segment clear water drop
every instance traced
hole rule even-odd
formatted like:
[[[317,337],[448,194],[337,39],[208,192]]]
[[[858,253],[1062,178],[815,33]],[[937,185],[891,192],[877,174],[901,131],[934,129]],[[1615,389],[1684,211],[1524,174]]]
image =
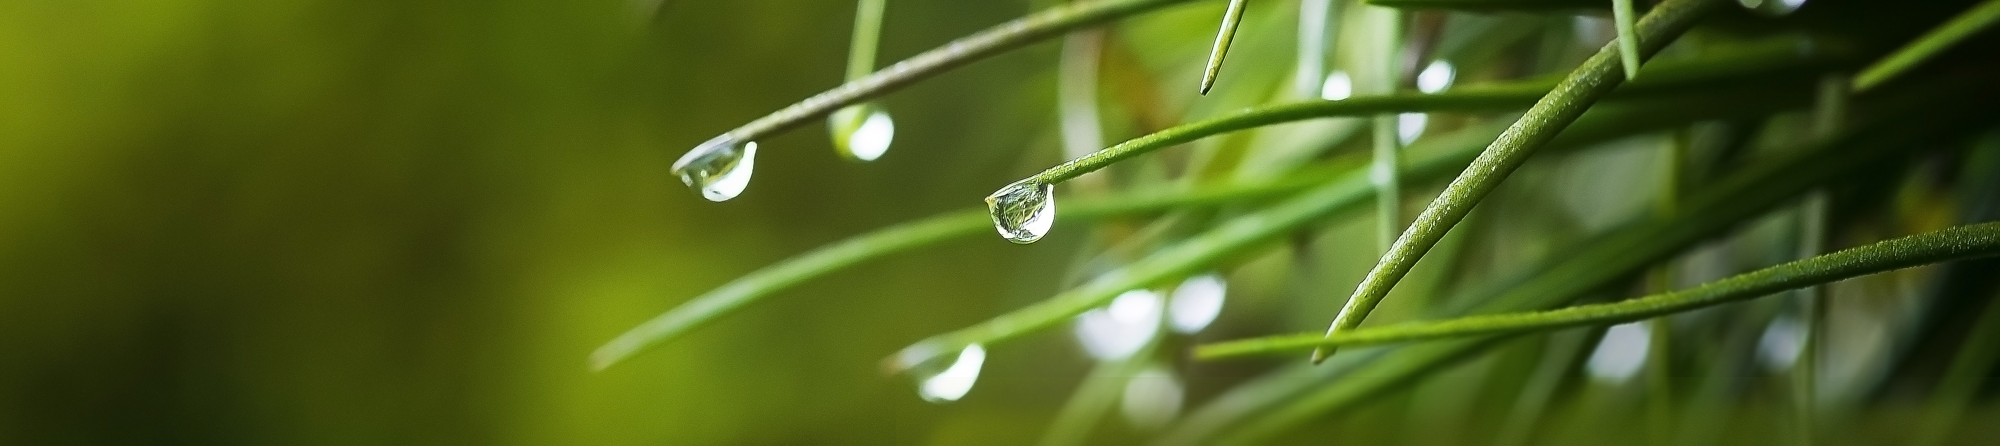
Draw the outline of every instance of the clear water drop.
[[[1119,295],[1108,307],[1091,310],[1077,317],[1075,333],[1085,352],[1094,358],[1107,361],[1125,358],[1135,353],[1152,340],[1159,330],[1162,310],[1161,297],[1156,293],[1146,290],[1132,290]]]
[[[1745,8],[1754,12],[1770,16],[1784,16],[1794,12],[1805,4],[1807,0],[1739,0],[1738,3]]]
[[[1154,431],[1165,427],[1176,418],[1181,410],[1185,397],[1183,385],[1171,371],[1154,364],[1135,374],[1127,381],[1122,397],[1121,412],[1128,424],[1140,431]]]
[[[755,142],[738,143],[733,136],[725,134],[707,141],[686,153],[672,166],[672,173],[681,178],[686,185],[699,191],[705,199],[716,202],[727,201],[739,195],[746,187],[752,175],[757,147]]]
[[[1056,212],[1053,185],[1029,180],[1024,180],[1004,187],[986,198],[995,227],[1001,236],[1011,242],[1019,244],[1028,244],[1037,241],[1046,235],[1053,225]]]
[[[1650,327],[1644,322],[1633,322],[1610,327],[1587,361],[1586,370],[1590,378],[1615,384],[1625,382],[1638,373],[1647,360],[1650,343]]]
[[[1328,75],[1322,85],[1321,92],[1321,98],[1327,100],[1343,100],[1351,97],[1353,88],[1351,79],[1349,75],[1343,71],[1335,71]]]
[[[982,346],[974,344],[966,347],[947,364],[942,364],[943,356],[926,364],[921,364],[911,370],[912,375],[917,381],[917,391],[920,397],[932,403],[945,403],[959,400],[970,391],[976,382],[985,361],[986,353]]]
[[[1185,334],[1191,334],[1199,332],[1215,320],[1223,307],[1226,291],[1226,284],[1220,276],[1212,273],[1188,278],[1172,292],[1168,308],[1168,320],[1175,331]]]
[[[1450,63],[1443,60],[1437,60],[1430,64],[1420,72],[1417,78],[1417,86],[1420,91],[1427,94],[1441,92],[1450,86],[1455,79],[1455,69]]]
[[[887,112],[880,107],[870,104],[842,108],[829,117],[829,125],[836,148],[843,156],[860,161],[872,161],[878,158],[888,150],[893,140],[895,130],[893,121]]]

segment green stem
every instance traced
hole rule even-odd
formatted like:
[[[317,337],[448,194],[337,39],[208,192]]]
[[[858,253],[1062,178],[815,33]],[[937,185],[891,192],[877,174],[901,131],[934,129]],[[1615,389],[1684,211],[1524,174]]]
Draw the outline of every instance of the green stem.
[[[1956,227],[1879,242],[1742,274],[1681,291],[1648,296],[1614,303],[1582,305],[1547,311],[1480,315],[1434,322],[1411,323],[1347,331],[1326,338],[1310,333],[1209,344],[1196,349],[1197,358],[1209,359],[1300,350],[1327,345],[1352,346],[1448,338],[1546,331],[1572,327],[1613,325],[1770,295],[1777,292],[1823,284],[1859,276],[1945,261],[2000,255],[2000,222]]]
[[[1817,444],[1817,385],[1821,350],[1825,336],[1827,297],[1823,289],[1814,285],[1800,290],[1804,303],[1807,332],[1800,354],[1794,364],[1792,374],[1795,439],[1802,445]],[[1847,100],[1850,90],[1846,76],[1837,74],[1823,76],[1818,85],[1811,131],[1815,139],[1828,139],[1838,134],[1846,118]],[[1798,209],[1799,224],[1798,258],[1806,258],[1821,254],[1827,239],[1828,198],[1825,190],[1815,190],[1807,194]]]
[[[1531,80],[1457,88],[1438,94],[1401,93],[1387,96],[1366,96],[1333,101],[1309,100],[1248,110],[1171,128],[1129,140],[1084,156],[1072,159],[1016,182],[1025,183],[1058,184],[1136,156],[1218,134],[1280,123],[1321,118],[1407,112],[1461,112],[1517,109],[1547,95],[1555,88],[1552,82]],[[1813,63],[1824,55],[1798,41],[1781,39],[1717,51],[1715,55],[1692,61],[1656,64],[1647,80],[1634,82],[1614,96],[1674,92],[1731,78],[1753,78]]]
[[[983,209],[967,209],[885,228],[834,243],[752,272],[684,303],[637,326],[597,349],[591,356],[592,368],[601,370],[626,359],[650,347],[678,337],[782,290],[861,262],[934,244],[946,240],[973,236],[991,228]],[[1292,192],[1323,183],[1348,170],[1320,169],[1269,181],[1243,182],[1197,188],[1185,191],[1137,193],[1080,202],[1067,207],[1065,216],[1083,221],[1104,217],[1225,203]]]
[[[1401,228],[1400,205],[1399,152],[1401,148],[1400,118],[1395,114],[1382,114],[1374,116],[1372,129],[1373,159],[1371,178],[1377,190],[1377,206],[1378,252],[1387,252]],[[1404,14],[1394,9],[1370,7],[1369,12],[1376,23],[1370,24],[1375,32],[1380,53],[1379,66],[1373,79],[1371,88],[1380,94],[1395,95],[1402,73],[1401,52]]]
[[[1861,71],[1855,79],[1853,86],[1855,92],[1865,92],[1916,67],[1935,55],[1972,36],[2000,21],[2000,0],[1987,0],[1950,20]]]
[[[1634,29],[1634,14],[1632,0],[1612,0],[1614,21],[1617,37],[1617,45],[1621,64],[1626,80],[1633,80],[1640,66],[1640,57],[1638,51],[1638,38]]]
[[[1230,0],[1225,12],[1199,87],[1199,93],[1205,95],[1209,92],[1217,78],[1224,59],[1229,49],[1242,18],[1243,13],[1248,0]]]
[[[1301,0],[1299,17],[1297,65],[1294,76],[1294,98],[1318,98],[1325,74],[1325,65],[1328,23],[1331,16],[1331,0]]]
[[[1124,291],[1160,283],[1205,269],[1227,256],[1289,232],[1330,213],[1353,208],[1374,194],[1366,171],[1354,171],[1337,180],[1266,209],[1237,218],[1180,243],[1164,247],[1138,262],[1044,301],[963,329],[926,339],[902,350],[885,362],[885,370],[895,372],[974,343],[988,346],[1056,325],[1103,304]],[[1568,132],[1556,145],[1573,147],[1663,125],[1673,125],[1693,119],[1715,117],[1717,113],[1764,113],[1775,104],[1737,101],[1756,97],[1732,91],[1679,96],[1667,101],[1672,105],[1644,109],[1647,120],[1632,119],[1636,114],[1611,114],[1597,123]],[[1406,151],[1421,158],[1409,164],[1404,176],[1418,182],[1440,178],[1468,163],[1499,130],[1491,126],[1480,126],[1457,133],[1418,141]],[[1754,91],[1770,93],[1767,87],[1752,87]]]
[[[1595,103],[1621,84],[1620,67],[1614,60],[1617,52],[1615,46],[1607,46],[1576,70],[1495,141],[1474,163],[1422,212],[1363,281],[1330,325],[1328,335],[1354,329],[1440,238],[1537,149],[1552,139]],[[1638,26],[1641,56],[1650,56],[1708,12],[1723,4],[1725,0],[1669,0],[1648,13]],[[1331,355],[1331,349],[1315,349],[1312,359],[1316,364]]]
[[[1668,220],[1634,223],[1595,239],[1575,251],[1534,269],[1525,280],[1452,300],[1477,303],[1477,308],[1447,308],[1438,314],[1454,315],[1528,310],[1558,306],[1629,275],[1656,261],[1770,209],[1812,186],[1865,167],[1878,165],[1900,153],[1911,153],[1951,133],[1969,120],[1963,112],[1916,106],[1928,103],[1918,101],[1905,104],[1875,104],[1896,120],[1851,133],[1839,143],[1817,144],[1807,151],[1781,152],[1780,159],[1747,167],[1715,181],[1709,181],[1680,208],[1687,210]],[[1260,443],[1301,425],[1326,418],[1329,412],[1345,411],[1495,345],[1503,337],[1485,337],[1369,349],[1342,358],[1325,367],[1292,366],[1223,394],[1187,417],[1175,429],[1162,435],[1164,445]],[[1588,116],[1564,134],[1563,141],[1584,133],[1606,131],[1599,124],[1663,123],[1672,112],[1654,109],[1602,116]],[[1753,117],[1770,111],[1753,112],[1743,104],[1726,106],[1690,101],[1685,113],[1727,111]],[[1905,95],[1883,100],[1938,96],[1934,90],[1928,95]],[[1729,119],[1711,115],[1705,119]]]
[[[886,0],[858,0],[845,80],[853,81],[867,77],[869,73],[873,72],[877,54]]]
[[[746,275],[631,329],[592,353],[592,366],[600,370],[656,344],[679,336],[776,292],[854,264],[957,237],[974,235],[991,226],[983,210],[968,210],[886,228],[829,245]],[[1439,110],[1443,105],[1457,103],[1470,109],[1476,104],[1510,101],[1523,105],[1546,87],[1525,83],[1509,87],[1461,89],[1449,94],[1418,97],[1412,102],[1394,106],[1397,98],[1358,98],[1347,101],[1318,101],[1272,107],[1170,128],[1099,152],[1094,157],[1116,150],[1150,150],[1206,136],[1268,124],[1348,114],[1367,114],[1379,109],[1414,110]],[[1326,172],[1307,172],[1277,180],[1240,182],[1182,192],[1136,194],[1066,205],[1064,221],[1216,203],[1297,191],[1334,177]],[[1632,91],[1679,91],[1732,78],[1752,78],[1814,62],[1819,56],[1801,52],[1790,44],[1752,45],[1698,61],[1673,66],[1662,63],[1655,68],[1677,75],[1648,77],[1649,81],[1634,83]],[[1441,136],[1439,145],[1458,140]],[[1479,147],[1466,147],[1466,158]]]
[[[954,68],[1075,29],[1120,19],[1192,0],[1107,0],[1091,2],[1073,3],[1055,7],[966,36],[808,98],[729,131],[724,135],[734,141],[754,141],[823,117],[842,107],[860,103]]]

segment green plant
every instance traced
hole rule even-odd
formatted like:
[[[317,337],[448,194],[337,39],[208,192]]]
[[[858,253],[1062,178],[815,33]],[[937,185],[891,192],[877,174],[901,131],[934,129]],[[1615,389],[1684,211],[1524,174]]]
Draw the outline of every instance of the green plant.
[[[1133,246],[1138,253],[1039,303],[912,344],[884,361],[886,372],[914,374],[921,383],[955,374],[969,353],[983,360],[987,349],[1085,317],[1137,290],[1165,288],[1205,272],[1249,267],[1288,236],[1310,239],[1374,198],[1378,233],[1386,250],[1334,316],[1327,333],[1217,343],[1195,350],[1198,359],[1312,348],[1314,364],[1277,367],[1265,378],[1230,387],[1157,437],[1166,444],[1270,441],[1314,418],[1356,408],[1453,364],[1488,356],[1510,336],[1573,327],[1600,327],[1653,317],[1651,373],[1663,395],[1682,345],[1673,320],[1695,310],[1895,269],[2000,254],[2000,225],[1967,224],[1819,255],[1821,243],[1867,243],[1901,231],[1863,231],[1879,225],[1904,229],[1894,203],[1879,190],[1922,178],[1880,166],[1970,156],[1969,136],[1993,131],[1991,99],[1999,90],[1990,61],[1938,56],[1972,44],[2000,13],[2000,0],[1903,11],[1882,2],[1819,0],[1793,15],[1771,18],[1727,0],[1612,1],[1497,0],[1378,1],[1376,5],[1414,9],[1425,18],[1499,21],[1538,32],[1454,35],[1454,30],[1398,14],[1349,16],[1355,24],[1375,20],[1384,35],[1338,49],[1375,48],[1387,56],[1361,64],[1380,72],[1365,96],[1285,101],[1195,118],[1069,160],[1001,188],[986,198],[989,209],[955,212],[862,235],[754,272],[636,327],[598,350],[591,361],[599,370],[788,287],[856,263],[977,233],[989,222],[1006,240],[1026,244],[1042,239],[1056,223],[1131,215],[1157,216],[1145,230],[1104,236],[1111,248]],[[1651,195],[1611,197],[1621,202],[1657,201],[1653,215],[1616,218],[1581,237],[1540,236],[1568,251],[1524,267],[1489,265],[1514,277],[1502,281],[1453,267],[1433,273],[1454,284],[1395,294],[1412,302],[1396,316],[1448,319],[1365,328],[1363,324],[1426,259],[1437,259],[1440,246],[1480,208],[1497,219],[1519,219],[1512,206],[1552,206],[1527,188],[1505,203],[1494,203],[1533,160],[1619,150],[1609,141],[1666,138],[1669,155],[1650,161],[1664,179]],[[977,59],[1043,39],[1182,3],[1174,0],[1109,0],[1070,3],[964,38],[819,94],[697,146],[675,169],[697,187],[738,167],[700,160],[755,157],[753,142]],[[1254,180],[1237,179],[1229,170],[1270,153],[1331,152],[1361,145],[1342,136],[1242,145],[1244,137],[1202,148],[1197,160],[1177,164],[1145,155],[1233,133],[1280,134],[1278,124],[1337,117],[1372,117],[1369,163],[1347,154],[1279,169],[1298,172]],[[1811,257],[1650,297],[1574,306],[1648,270],[1663,288],[1697,244],[1735,237],[1774,252]],[[1047,442],[1079,443],[1122,375],[1154,362],[1176,345],[1149,338],[1136,355],[1105,361],[1064,409]],[[1523,18],[1447,15],[1427,8],[1555,13],[1578,7],[1611,8],[1616,36],[1572,68],[1574,23]],[[1808,442],[1820,431],[1818,389],[1824,329],[1817,302],[1800,309],[1810,334],[1797,368],[1795,437]],[[1471,62],[1457,69],[1485,79],[1439,92],[1410,92],[1404,61],[1416,46]],[[1232,95],[1217,73],[1240,31],[1247,1],[1232,0],[1201,73],[1200,94]],[[1168,165],[1183,173],[1176,180],[1128,174],[1117,193],[1059,194],[1056,185],[1121,166],[1142,171]],[[1402,143],[1402,113],[1494,116]],[[1405,194],[1453,176],[1397,238]],[[1749,222],[1773,214],[1791,215],[1779,243],[1747,236]],[[1994,362],[1973,348],[1952,363],[1951,389],[1967,388],[1967,371]],[[1954,203],[1975,203],[2000,197],[2000,191],[1972,189],[1950,196]],[[1991,345],[1990,321],[1964,338],[1967,345]],[[1890,26],[1856,25],[1857,18],[1900,14]],[[1332,346],[1394,344],[1335,356]],[[2000,175],[1995,169],[1967,169],[1963,182]],[[1302,55],[1298,72],[1318,76],[1321,66]],[[1959,220],[1968,224],[1999,217],[1967,211]],[[1954,413],[1963,401],[1941,401],[1939,413]],[[1694,143],[1696,131],[1713,131],[1724,136]],[[1829,194],[1849,210],[1826,211]],[[1081,196],[1057,212],[1057,196]],[[1301,299],[1338,299],[1315,289]],[[1850,88],[1845,74],[1865,66]],[[1579,223],[1548,223],[1562,233]],[[1933,300],[1977,298],[1940,293]]]

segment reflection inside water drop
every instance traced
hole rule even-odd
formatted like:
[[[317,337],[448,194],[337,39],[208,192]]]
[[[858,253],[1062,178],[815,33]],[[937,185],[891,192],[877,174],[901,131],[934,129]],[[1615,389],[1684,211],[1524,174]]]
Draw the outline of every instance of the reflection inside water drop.
[[[929,402],[942,403],[955,401],[963,397],[975,384],[984,362],[986,354],[982,346],[975,343],[962,350],[948,366],[937,364],[942,358],[929,364],[920,365],[911,371],[917,382],[917,390],[920,397]]]
[[[1053,185],[1027,180],[1008,185],[986,198],[997,231],[1008,241],[1019,244],[1033,243],[1045,236],[1052,226],[1055,218],[1055,201],[1053,195]]]
[[[681,178],[686,185],[697,190],[708,200],[718,202],[729,200],[740,194],[747,186],[753,172],[757,146],[756,142],[738,143],[729,135],[725,134],[703,143],[681,157],[672,167],[672,173]]]
[[[837,111],[829,117],[829,124],[837,150],[846,157],[861,161],[874,161],[887,151],[892,142],[895,130],[893,121],[884,109],[871,104],[846,107]]]

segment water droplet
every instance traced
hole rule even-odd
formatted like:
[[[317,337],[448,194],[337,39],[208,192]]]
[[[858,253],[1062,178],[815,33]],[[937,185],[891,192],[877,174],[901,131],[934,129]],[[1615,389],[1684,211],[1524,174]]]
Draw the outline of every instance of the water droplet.
[[[1053,225],[1056,212],[1052,185],[1026,179],[1009,185],[992,194],[986,200],[997,231],[1008,241],[1019,244],[1033,243],[1045,236]]]
[[[1335,71],[1327,76],[1321,87],[1321,98],[1327,100],[1344,100],[1351,96],[1353,87],[1351,77],[1343,71]]]
[[[986,352],[981,345],[975,344],[965,347],[948,365],[942,364],[942,357],[917,366],[911,370],[911,374],[917,381],[917,392],[924,400],[935,403],[942,403],[956,401],[963,397],[975,384],[985,361]]]
[[[1615,383],[1622,383],[1635,376],[1646,362],[1651,338],[1649,328],[1645,322],[1633,322],[1614,326],[1608,329],[1588,360],[1586,366],[1587,374],[1597,380]]]
[[[1417,85],[1419,90],[1424,93],[1436,93],[1444,90],[1450,86],[1455,79],[1455,69],[1449,62],[1438,60],[1433,62],[1420,72],[1417,78]]]
[[[1770,323],[1760,337],[1757,355],[1762,365],[1769,371],[1778,372],[1789,370],[1798,360],[1803,348],[1807,334],[1804,326],[1792,317],[1787,315],[1778,317]]]
[[[1805,4],[1807,0],[1738,0],[1739,4],[1750,11],[1769,16],[1784,16],[1794,12]]]
[[[1406,145],[1410,144],[1423,134],[1426,129],[1428,119],[1427,114],[1421,113],[1403,113],[1398,115],[1398,134],[1401,144]]]
[[[829,116],[829,125],[837,149],[843,156],[860,161],[872,161],[878,158],[890,148],[894,135],[894,123],[886,111],[870,103],[842,108]]]
[[[1121,411],[1128,424],[1140,431],[1154,431],[1166,426],[1177,416],[1184,401],[1184,388],[1172,371],[1153,365],[1137,373],[1127,381],[1122,398]]]
[[[704,142],[680,158],[672,167],[672,173],[680,177],[686,185],[696,189],[708,200],[718,202],[730,200],[740,194],[747,186],[753,172],[757,143],[753,142],[738,143],[732,136],[725,134]]]
[[[1175,331],[1185,334],[1192,334],[1198,332],[1210,324],[1219,314],[1223,306],[1226,290],[1226,284],[1220,276],[1211,273],[1188,278],[1172,292],[1168,310],[1169,320]]]
[[[1078,316],[1074,332],[1087,354],[1099,360],[1113,360],[1125,358],[1143,348],[1158,332],[1162,312],[1161,297],[1156,293],[1146,290],[1132,290],[1121,294],[1107,307],[1092,310]]]

